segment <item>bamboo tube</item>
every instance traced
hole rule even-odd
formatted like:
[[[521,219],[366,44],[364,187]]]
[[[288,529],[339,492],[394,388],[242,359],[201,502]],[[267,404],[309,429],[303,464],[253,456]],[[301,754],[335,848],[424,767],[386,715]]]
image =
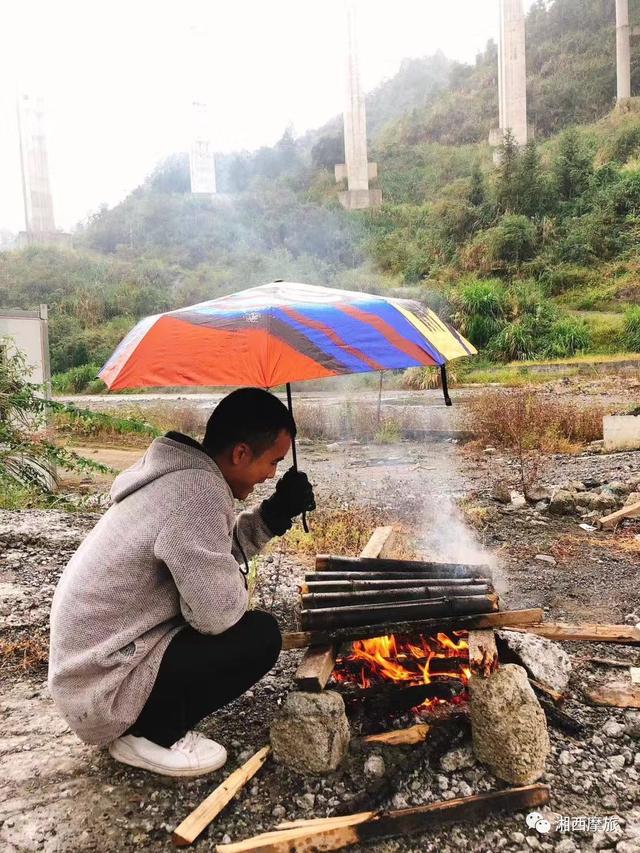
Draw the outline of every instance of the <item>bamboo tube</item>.
[[[477,586],[492,586],[492,579],[488,578],[458,579],[423,579],[419,580],[398,578],[397,580],[315,581],[305,581],[301,588],[302,594],[338,592],[377,591],[388,589],[398,589],[408,587],[413,588],[427,585],[433,588],[446,588],[469,587],[473,589]]]
[[[368,603],[379,604],[393,602],[409,602],[417,600],[432,599],[444,596],[451,597],[482,595],[486,595],[494,591],[493,586],[483,585],[434,587],[430,586],[395,588],[376,591],[335,592],[323,593],[303,593],[301,597],[304,609],[331,607],[341,607]]]
[[[427,583],[433,580],[440,580],[449,581],[453,579],[446,576],[438,577],[426,572],[406,572],[402,573],[386,572],[351,572],[347,571],[341,572],[325,571],[327,572],[311,573],[305,574],[305,581],[334,581],[347,580],[351,581],[378,580],[412,580]],[[475,577],[471,575],[460,576],[454,579],[469,582],[475,580]]]
[[[476,575],[488,573],[488,566],[479,564],[463,564],[426,561],[403,560],[384,558],[349,557],[319,554],[316,558],[316,571],[353,571],[376,572],[398,572],[402,574],[409,572],[430,572],[437,576],[457,576]]]
[[[432,599],[403,603],[318,609],[304,610],[300,613],[303,630],[330,630],[335,628],[420,619],[427,619],[464,614],[481,614],[498,610],[498,596],[494,594],[483,596],[470,596]]]

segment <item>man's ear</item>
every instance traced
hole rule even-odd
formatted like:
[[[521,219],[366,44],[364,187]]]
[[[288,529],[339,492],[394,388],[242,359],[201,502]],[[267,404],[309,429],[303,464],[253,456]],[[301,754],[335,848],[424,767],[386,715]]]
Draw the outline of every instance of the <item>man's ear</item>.
[[[250,447],[245,443],[239,443],[234,445],[231,452],[231,460],[234,465],[242,464],[243,462],[250,461],[252,454]]]

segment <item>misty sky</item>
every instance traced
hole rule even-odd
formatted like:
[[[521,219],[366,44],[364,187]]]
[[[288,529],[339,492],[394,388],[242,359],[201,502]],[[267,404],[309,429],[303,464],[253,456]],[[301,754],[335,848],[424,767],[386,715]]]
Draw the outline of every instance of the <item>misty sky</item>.
[[[190,104],[194,97],[206,97],[213,110],[212,135],[217,151],[249,149],[274,143],[290,123],[297,135],[342,111],[344,84],[344,0],[208,0],[4,0],[0,17],[0,229],[24,229],[15,107],[18,91],[46,97],[48,145],[57,227],[70,228],[104,203],[114,205],[141,182],[163,156],[189,148],[191,124]],[[359,0],[359,39],[362,80],[367,91],[394,74],[403,58],[423,56],[439,49],[452,58],[471,61],[497,31],[498,0]]]

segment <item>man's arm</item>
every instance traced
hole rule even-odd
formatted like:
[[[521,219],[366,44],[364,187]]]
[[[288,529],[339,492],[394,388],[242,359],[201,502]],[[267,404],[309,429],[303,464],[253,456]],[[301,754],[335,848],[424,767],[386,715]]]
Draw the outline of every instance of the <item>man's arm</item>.
[[[247,610],[248,596],[243,577],[233,555],[227,515],[216,503],[211,492],[201,492],[187,501],[167,519],[156,540],[154,548],[155,556],[165,564],[171,573],[179,593],[181,611],[186,621],[198,632],[208,634],[219,634],[234,625]]]

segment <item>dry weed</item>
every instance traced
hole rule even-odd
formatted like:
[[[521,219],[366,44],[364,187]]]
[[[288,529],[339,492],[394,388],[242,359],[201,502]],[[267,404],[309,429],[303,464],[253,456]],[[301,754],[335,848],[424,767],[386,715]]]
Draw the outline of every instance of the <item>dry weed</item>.
[[[0,672],[33,672],[46,666],[48,662],[48,643],[40,637],[29,637],[15,640],[6,640],[0,639]]]

